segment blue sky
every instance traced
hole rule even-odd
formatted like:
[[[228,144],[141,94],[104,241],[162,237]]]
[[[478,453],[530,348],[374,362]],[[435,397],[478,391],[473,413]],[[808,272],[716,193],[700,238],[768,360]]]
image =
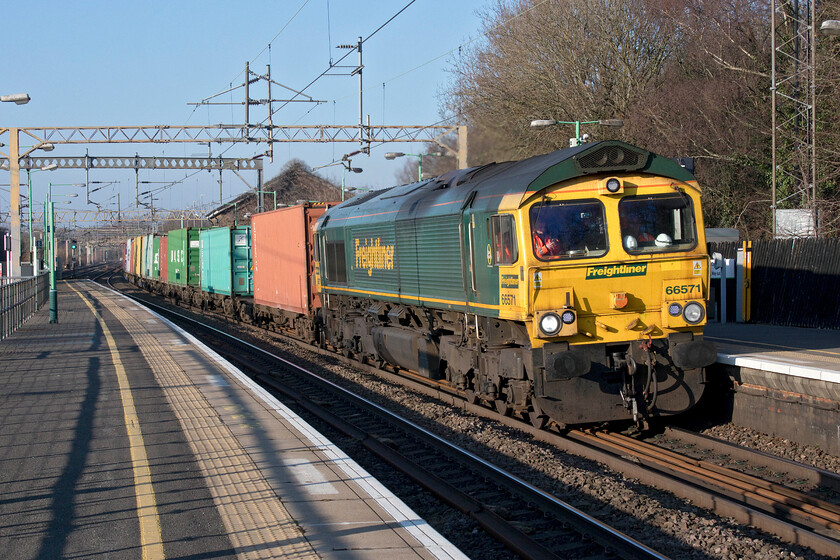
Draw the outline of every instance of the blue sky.
[[[411,0],[292,0],[280,1],[234,0],[177,1],[37,1],[4,3],[0,49],[5,54],[0,75],[0,94],[27,93],[33,98],[28,105],[0,104],[0,127],[55,126],[123,126],[237,124],[244,122],[243,105],[195,108],[189,105],[243,82],[245,61],[260,74],[270,62],[274,81],[300,90],[348,51],[334,47],[368,37]],[[481,11],[491,0],[417,0],[363,45],[364,112],[375,125],[427,125],[441,120],[439,93],[451,78],[447,71],[460,46],[479,36]],[[291,104],[274,115],[275,125],[352,125],[358,123],[358,78],[345,75],[323,77],[305,92],[326,104]],[[346,176],[348,186],[380,188],[392,185],[403,161],[385,161],[385,151],[419,152],[421,146],[401,143],[375,147],[370,157],[356,156],[352,164],[365,172]],[[265,181],[277,174],[290,158],[300,158],[313,167],[327,164],[358,148],[358,144],[289,144],[276,144],[274,164],[266,162]],[[219,198],[218,173],[202,172],[161,193],[156,207],[181,208]],[[88,145],[91,155],[191,156],[207,154],[207,145]],[[91,181],[120,181],[90,197],[100,202],[120,191],[124,209],[134,202],[134,171],[91,171]],[[84,182],[84,170],[63,170],[32,175],[36,201],[42,200],[39,184]],[[213,156],[250,157],[265,151],[266,145],[231,146],[212,145]],[[228,200],[248,187],[232,173],[223,173],[223,197]],[[184,171],[142,171],[140,181],[173,181],[186,176]],[[84,156],[85,146],[58,146],[50,156]],[[240,89],[216,100],[241,103],[245,93]],[[320,170],[323,175],[340,182],[340,166]],[[265,119],[264,107],[251,107],[252,121]],[[260,82],[252,98],[266,98],[265,86]],[[0,191],[1,207],[8,211],[8,195]],[[354,52],[342,64],[356,65],[358,55]],[[255,184],[255,173],[242,173],[248,183]],[[0,183],[8,184],[8,173],[0,171]],[[273,98],[283,94],[274,87]]]

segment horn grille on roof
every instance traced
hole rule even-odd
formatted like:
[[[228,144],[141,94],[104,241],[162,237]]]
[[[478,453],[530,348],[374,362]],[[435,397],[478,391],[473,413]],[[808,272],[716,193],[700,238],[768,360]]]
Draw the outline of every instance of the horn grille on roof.
[[[646,151],[632,148],[626,145],[614,144],[608,144],[574,157],[577,165],[581,172],[586,173],[623,170],[630,171],[643,168],[647,164],[650,154]]]

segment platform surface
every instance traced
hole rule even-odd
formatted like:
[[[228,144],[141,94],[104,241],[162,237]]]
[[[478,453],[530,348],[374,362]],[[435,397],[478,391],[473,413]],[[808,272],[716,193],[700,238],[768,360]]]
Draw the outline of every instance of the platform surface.
[[[704,330],[704,337],[718,345],[718,361],[726,364],[752,368],[763,371],[818,380],[833,383],[840,383],[840,331],[737,323],[708,323]]]
[[[0,343],[0,551],[3,558],[202,558],[225,559],[276,558],[462,558],[466,557],[375,479],[284,406],[195,339],[144,308],[92,282],[74,281],[59,283],[58,324],[50,324],[44,308],[15,333]]]

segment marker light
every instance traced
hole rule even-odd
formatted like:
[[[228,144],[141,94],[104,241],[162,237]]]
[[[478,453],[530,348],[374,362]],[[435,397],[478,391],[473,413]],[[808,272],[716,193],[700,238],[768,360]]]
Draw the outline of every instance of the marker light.
[[[566,324],[570,324],[574,323],[575,319],[575,315],[573,311],[569,310],[567,310],[562,313],[561,318],[562,322]]]
[[[703,320],[705,315],[705,311],[702,305],[696,302],[688,302],[683,309],[683,316],[686,322],[690,324],[696,324]]]
[[[540,318],[539,325],[543,333],[549,336],[552,336],[556,334],[560,331],[562,325],[560,317],[554,313],[547,313]]]
[[[619,178],[615,177],[610,177],[600,180],[598,188],[599,195],[611,195],[620,194],[624,192],[623,184]],[[602,158],[597,160],[596,164],[601,165],[608,165],[608,158],[609,154],[604,153]]]
[[[671,303],[669,306],[668,311],[670,315],[676,317],[680,315],[682,311],[682,306],[678,303]]]

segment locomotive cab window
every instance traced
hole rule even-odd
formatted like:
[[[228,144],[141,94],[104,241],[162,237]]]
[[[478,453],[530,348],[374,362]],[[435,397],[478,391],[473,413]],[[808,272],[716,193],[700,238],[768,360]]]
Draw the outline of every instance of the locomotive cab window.
[[[547,261],[599,257],[608,251],[604,205],[599,200],[580,200],[548,201],[544,200],[531,206],[529,214],[534,254],[541,260]]]
[[[495,215],[490,217],[491,233],[494,247],[493,252],[493,265],[510,265],[514,263],[518,260],[518,250],[516,241],[515,224],[513,216],[507,215]]]
[[[688,251],[696,246],[696,229],[692,201],[687,195],[675,194],[624,197],[618,206],[623,246],[628,253],[635,254],[661,252]]]

